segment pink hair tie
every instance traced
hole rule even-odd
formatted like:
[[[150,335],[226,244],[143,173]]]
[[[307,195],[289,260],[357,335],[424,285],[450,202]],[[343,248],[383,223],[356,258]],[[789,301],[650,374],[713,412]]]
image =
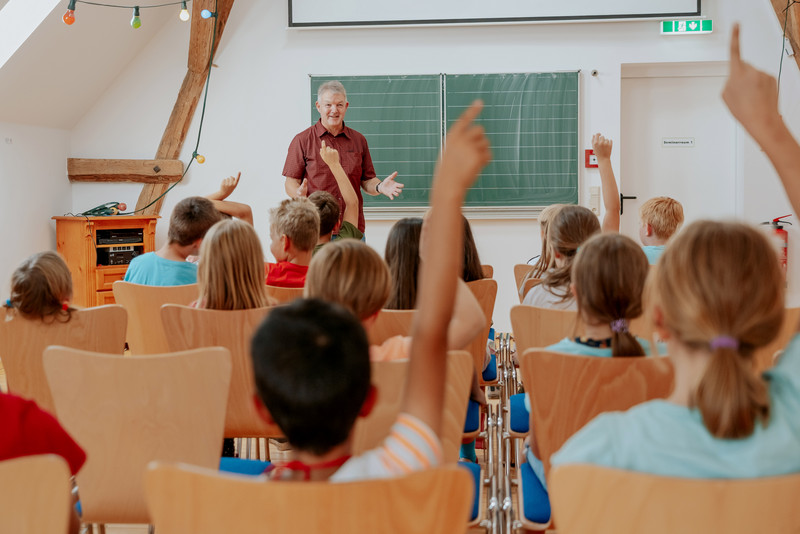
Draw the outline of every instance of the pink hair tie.
[[[735,350],[739,349],[739,341],[734,337],[725,335],[721,335],[714,338],[709,342],[709,347],[713,350],[724,348]]]
[[[628,331],[629,325],[627,320],[623,318],[613,320],[610,324],[612,331],[616,333],[627,333]]]

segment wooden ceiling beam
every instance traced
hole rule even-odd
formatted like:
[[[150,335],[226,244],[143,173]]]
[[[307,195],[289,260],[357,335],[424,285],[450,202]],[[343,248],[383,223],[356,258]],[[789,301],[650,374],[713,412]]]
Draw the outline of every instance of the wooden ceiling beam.
[[[174,159],[144,160],[94,159],[68,158],[67,163],[68,178],[72,182],[130,182],[164,184],[174,183],[180,179],[183,173],[183,163],[179,160]]]

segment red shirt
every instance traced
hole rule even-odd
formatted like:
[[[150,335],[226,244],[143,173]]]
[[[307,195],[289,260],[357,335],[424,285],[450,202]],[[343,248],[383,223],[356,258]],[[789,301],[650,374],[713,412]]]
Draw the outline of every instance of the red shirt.
[[[77,473],[86,460],[86,454],[61,426],[53,416],[39,408],[35,402],[13,395],[0,393],[0,460],[43,454],[55,454],[63,457],[67,462],[73,475]]]
[[[366,139],[362,134],[344,125],[342,132],[335,136],[326,130],[319,120],[316,124],[296,135],[290,144],[282,175],[300,180],[308,179],[308,195],[318,190],[329,191],[339,201],[342,217],[345,210],[345,204],[335,179],[330,169],[319,155],[322,141],[339,152],[341,164],[355,190],[359,203],[359,211],[358,228],[363,234],[365,227],[363,212],[363,200],[360,182],[371,179],[376,176]]]
[[[304,287],[308,266],[303,266],[285,261],[275,263],[266,263],[266,284],[273,286],[291,288],[300,288]]]

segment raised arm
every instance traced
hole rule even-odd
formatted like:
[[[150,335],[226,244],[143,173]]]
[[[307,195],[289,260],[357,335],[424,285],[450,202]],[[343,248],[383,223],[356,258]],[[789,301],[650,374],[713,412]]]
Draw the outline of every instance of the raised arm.
[[[447,330],[452,316],[457,284],[463,258],[461,207],[467,191],[477,177],[480,171],[491,159],[489,144],[482,128],[472,123],[482,108],[481,102],[474,102],[452,126],[447,136],[446,145],[435,173],[431,194],[430,233],[424,243],[426,260],[422,263],[419,277],[417,305],[418,311],[412,329],[411,357],[403,401],[403,411],[420,419],[434,431],[440,435],[446,366]]]
[[[449,350],[461,350],[466,348],[482,330],[486,324],[486,318],[478,300],[463,280],[458,278],[453,314],[448,329],[447,345]]]
[[[612,140],[606,138],[597,132],[592,139],[592,145],[594,153],[597,157],[599,170],[601,179],[601,191],[605,212],[602,224],[602,232],[618,232],[620,225],[620,198],[618,189],[610,158],[613,144]]]
[[[322,141],[320,152],[320,156],[330,169],[336,181],[345,204],[343,220],[348,222],[354,226],[358,226],[359,206],[359,202],[355,191],[340,162],[338,150],[328,146]]]
[[[230,176],[222,180],[219,190],[204,197],[211,200],[215,208],[220,212],[245,221],[252,225],[253,221],[252,208],[248,205],[243,203],[228,201],[226,200],[237,187],[241,177],[241,171],[235,176]]]

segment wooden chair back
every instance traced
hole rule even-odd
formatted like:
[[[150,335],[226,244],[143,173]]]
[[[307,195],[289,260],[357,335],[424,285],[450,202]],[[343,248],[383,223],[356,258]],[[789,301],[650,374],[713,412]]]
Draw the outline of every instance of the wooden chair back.
[[[484,327],[468,346],[466,349],[473,357],[476,371],[480,377],[483,370],[489,331],[492,325],[492,319],[498,287],[497,282],[489,278],[470,282],[466,284],[476,298],[480,305],[486,318],[486,322]]]
[[[465,533],[469,510],[472,505],[473,484],[467,471],[457,466],[446,466],[418,472],[405,477],[332,484],[325,482],[284,482],[266,483],[259,478],[228,475],[191,466],[154,464],[147,472],[145,482],[148,502],[157,532],[170,533],[217,534],[221,532],[232,532],[238,534],[262,534],[266,532],[324,532],[328,534],[345,534],[375,532],[390,534],[436,533],[441,534]]]
[[[124,350],[127,315],[125,309],[117,304],[73,311],[70,321],[64,322],[23,318],[18,315],[7,321],[0,321],[0,359],[5,370],[9,392],[35,401],[43,410],[53,413],[53,402],[42,365],[42,355],[45,348],[50,345],[60,345],[86,350],[122,355]]]
[[[557,451],[569,437],[600,413],[625,410],[637,404],[654,399],[667,397],[673,388],[673,375],[672,366],[667,357],[638,357],[612,358],[570,355],[528,348],[520,358],[520,368],[524,385],[531,401],[530,429],[534,429],[536,441],[546,472],[550,469],[550,455]]]
[[[267,293],[269,297],[275,300],[276,304],[285,304],[303,296],[304,288],[291,288],[266,285]]]
[[[510,314],[511,322],[518,355],[531,348],[545,348],[565,338],[576,334],[578,315],[576,311],[548,309],[524,305],[512,306]]]
[[[493,278],[494,270],[492,265],[487,264],[482,264],[481,266],[483,278]]]
[[[387,436],[400,411],[408,367],[408,360],[380,362],[372,362],[372,382],[377,388],[377,401],[369,416],[357,420],[354,432],[353,445],[353,454],[359,454],[379,446]],[[447,355],[447,369],[441,440],[443,448],[445,462],[457,462],[462,438],[473,372],[472,356],[465,351],[450,351]]]
[[[256,329],[269,313],[269,308],[260,308],[244,310],[215,310],[191,308],[177,305],[165,305],[160,312],[165,331],[169,333],[168,341],[171,351],[178,351],[201,347],[222,346],[230,351],[233,368],[227,406],[227,412],[225,424],[225,437],[266,437],[283,435],[276,426],[267,425],[256,412],[253,402],[255,391],[250,349],[251,339]]]
[[[528,274],[533,271],[534,266],[526,264],[515,264],[513,268],[516,287],[517,291],[520,292],[523,282]]]
[[[368,328],[367,332],[370,345],[380,345],[388,339],[397,335],[410,336],[411,332],[411,328],[415,314],[415,310],[395,310],[383,309],[378,314],[373,324]]]
[[[87,461],[76,477],[80,492],[83,523],[151,523],[144,501],[142,481],[147,464],[154,460],[184,462],[216,469],[219,463],[227,396],[231,373],[230,351],[220,347],[198,349],[175,354],[145,356],[133,358],[101,354],[54,346],[44,352],[44,368],[52,392],[59,421],[87,453]]]
[[[66,533],[69,525],[72,503],[71,492],[70,471],[65,459],[55,455],[36,455],[0,461],[0,515],[3,532],[18,534]]]
[[[116,303],[121,305],[128,311],[128,321],[126,338],[130,352],[135,355],[148,354],[159,354],[169,352],[169,348],[166,334],[159,318],[160,314],[160,309],[163,304],[175,304],[188,305],[197,300],[198,296],[198,285],[194,284],[178,286],[149,286],[120,281],[116,281],[113,285],[113,292]]]
[[[538,278],[529,278],[523,282],[524,287],[523,291],[520,295],[520,302],[522,302],[529,291],[533,288],[542,283],[542,279]]]
[[[558,523],[558,534],[672,534],[678,532],[689,534],[724,533],[751,533],[755,532],[786,533],[797,532],[800,524],[800,509],[797,505],[797,496],[800,492],[800,474],[750,479],[716,479],[710,480],[666,477],[589,465],[562,465],[553,470],[549,486],[554,516]]]
[[[783,350],[798,330],[798,324],[800,324],[800,308],[787,308],[782,326],[778,335],[770,344],[755,351],[753,362],[755,372],[759,375],[774,365],[774,356],[777,351]]]

